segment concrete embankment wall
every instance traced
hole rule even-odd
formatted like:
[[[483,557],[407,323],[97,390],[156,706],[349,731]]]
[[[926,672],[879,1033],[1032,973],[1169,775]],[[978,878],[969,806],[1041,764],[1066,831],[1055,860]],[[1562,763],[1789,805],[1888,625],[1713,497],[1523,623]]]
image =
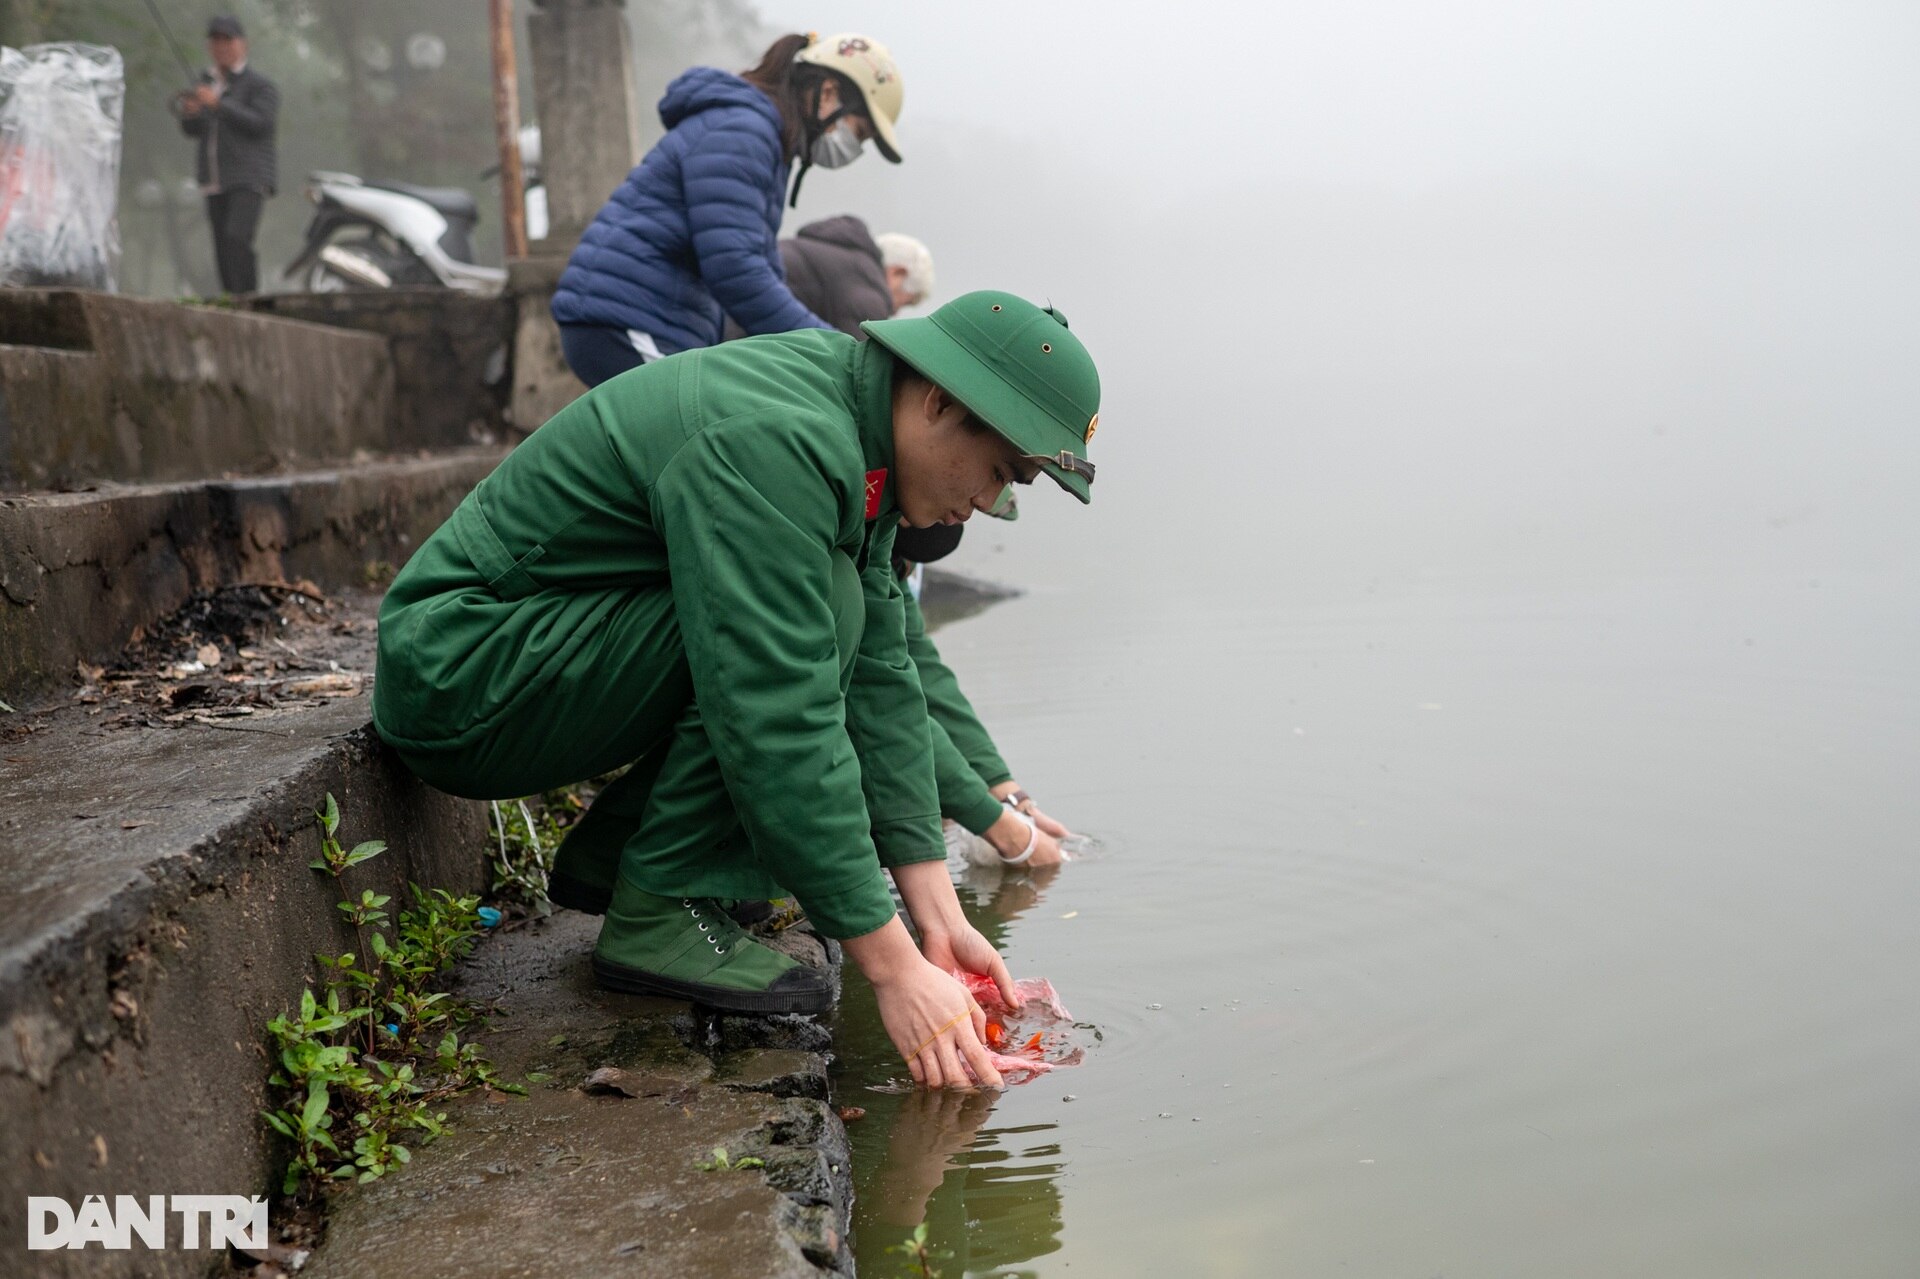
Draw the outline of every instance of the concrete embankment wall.
[[[110,487],[87,492],[0,497],[0,698],[27,701],[53,690],[72,676],[78,662],[105,662],[152,623],[183,605],[191,595],[229,584],[310,580],[325,587],[357,585],[400,564],[499,460],[499,450],[476,448],[426,457],[363,463],[261,478]]]
[[[0,543],[0,699],[32,698],[60,683],[79,661],[102,661],[193,593],[228,583],[307,577],[323,585],[359,583],[369,568],[398,565],[497,460],[508,434],[504,416],[515,322],[510,302],[438,292],[254,298],[262,314],[65,290],[0,290],[0,496]]]
[[[0,290],[0,490],[67,488],[104,481],[144,482],[258,473],[390,450],[395,417],[394,374],[385,342],[374,336],[273,321],[232,311],[74,291]]]
[[[332,676],[350,695],[267,707],[229,719],[175,715],[164,699],[131,712],[85,694],[75,664],[103,664],[198,593],[236,584],[309,581],[329,595],[377,581],[402,563],[503,454],[498,390],[487,387],[486,365],[508,359],[509,313],[445,296],[374,304],[401,335],[240,312],[67,291],[0,290],[0,698],[17,709],[0,713],[0,1115],[0,1274],[201,1275],[207,1253],[24,1253],[27,1196],[267,1191],[282,1153],[258,1115],[267,1098],[266,1019],[296,1004],[318,951],[337,953],[357,944],[334,905],[346,887],[400,895],[407,880],[468,892],[487,887],[484,808],[422,786],[370,731],[366,692],[370,661]],[[337,884],[308,869],[320,843],[312,811],[329,792],[339,797],[349,839],[385,838],[393,848]],[[435,348],[441,309],[460,318]]]

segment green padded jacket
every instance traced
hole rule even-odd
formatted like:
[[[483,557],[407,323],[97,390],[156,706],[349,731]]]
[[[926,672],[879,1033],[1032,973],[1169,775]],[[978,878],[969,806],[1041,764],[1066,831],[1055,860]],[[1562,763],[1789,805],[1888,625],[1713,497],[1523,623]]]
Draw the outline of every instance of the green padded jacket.
[[[905,599],[906,648],[914,662],[930,714],[934,763],[941,813],[977,835],[983,834],[1005,811],[989,789],[1013,776],[930,636],[917,603],[909,593]]]
[[[375,726],[394,745],[442,748],[493,731],[565,668],[575,647],[629,590],[670,590],[697,698],[732,800],[758,859],[829,937],[855,937],[884,925],[896,912],[881,868],[943,857],[930,719],[906,639],[904,595],[889,566],[898,513],[892,481],[892,355],[838,332],[811,330],[748,339],[647,364],[584,395],[535,432],[464,500],[474,511],[438,529],[396,579],[381,612],[383,670],[375,690]],[[830,594],[836,550],[859,567],[866,619],[849,691],[842,699]]]

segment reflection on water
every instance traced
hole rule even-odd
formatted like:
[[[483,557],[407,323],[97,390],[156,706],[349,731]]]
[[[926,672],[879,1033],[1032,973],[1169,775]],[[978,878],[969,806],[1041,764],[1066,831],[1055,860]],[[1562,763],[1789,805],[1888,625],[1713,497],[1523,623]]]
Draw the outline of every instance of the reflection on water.
[[[864,1106],[866,1117],[849,1125],[854,1154],[856,1261],[863,1275],[906,1273],[902,1259],[886,1252],[925,1221],[931,1247],[949,1255],[939,1266],[949,1275],[1017,1276],[1036,1273],[1020,1265],[1059,1250],[1063,1225],[1060,1186],[1062,1152],[1053,1121],[992,1124],[1003,1094],[898,1089],[904,1069],[885,1033],[870,989],[850,965],[835,1029],[837,1097],[842,1104]],[[1059,867],[1011,874],[954,863],[960,897],[970,919],[996,946],[1005,950],[1010,923],[1041,903]],[[1051,1076],[1022,1087],[1050,1088],[1067,1076]]]

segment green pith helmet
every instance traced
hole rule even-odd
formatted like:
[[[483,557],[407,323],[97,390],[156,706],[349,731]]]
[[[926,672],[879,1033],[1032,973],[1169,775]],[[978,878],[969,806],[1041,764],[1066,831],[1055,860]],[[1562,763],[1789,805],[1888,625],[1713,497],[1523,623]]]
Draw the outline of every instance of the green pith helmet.
[[[993,290],[964,294],[923,317],[864,322],[863,331],[956,399],[1044,469],[1058,484],[1086,503],[1095,471],[1086,449],[1098,426],[1100,387],[1095,363],[1058,310],[1040,308],[1013,295]]]

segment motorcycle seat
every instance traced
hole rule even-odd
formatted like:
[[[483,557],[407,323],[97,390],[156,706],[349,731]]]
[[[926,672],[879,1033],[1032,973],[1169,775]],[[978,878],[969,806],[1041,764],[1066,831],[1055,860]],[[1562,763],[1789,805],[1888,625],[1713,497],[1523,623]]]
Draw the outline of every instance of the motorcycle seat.
[[[395,181],[366,181],[364,185],[409,196],[424,202],[450,219],[477,221],[479,216],[477,205],[472,195],[464,189],[427,187]]]

